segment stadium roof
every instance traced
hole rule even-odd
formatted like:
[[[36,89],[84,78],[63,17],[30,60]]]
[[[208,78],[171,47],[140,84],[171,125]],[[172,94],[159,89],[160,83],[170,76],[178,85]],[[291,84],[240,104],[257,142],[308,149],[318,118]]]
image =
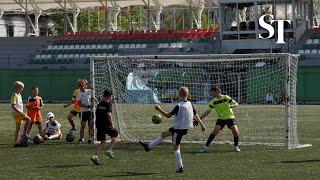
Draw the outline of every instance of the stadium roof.
[[[64,2],[66,2],[66,9],[84,8],[100,6],[105,6],[105,0],[4,0],[0,0],[0,10],[7,11],[25,11],[26,3],[27,2],[28,11],[37,9],[39,10],[46,11],[52,9],[64,9]],[[108,0],[108,7],[118,6],[121,7],[125,7],[135,5],[147,5],[149,0]],[[150,0],[150,6],[163,5],[161,6],[180,5],[184,5],[189,6],[190,0]],[[218,4],[218,0],[191,0],[192,4],[192,5],[196,6],[202,4],[211,6],[215,6]]]

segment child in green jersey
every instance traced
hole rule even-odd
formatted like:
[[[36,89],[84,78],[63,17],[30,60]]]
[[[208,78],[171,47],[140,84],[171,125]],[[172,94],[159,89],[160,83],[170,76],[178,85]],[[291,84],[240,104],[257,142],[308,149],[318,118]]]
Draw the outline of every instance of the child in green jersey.
[[[209,106],[206,112],[200,117],[202,120],[214,109],[216,110],[218,117],[216,124],[205,145],[199,152],[199,153],[203,153],[208,151],[208,147],[215,137],[223,129],[226,124],[230,130],[231,129],[232,133],[234,137],[234,147],[236,152],[240,152],[241,151],[238,146],[239,139],[238,132],[238,128],[235,121],[235,117],[232,108],[238,106],[238,103],[227,95],[225,95],[221,94],[221,89],[218,87],[213,87],[211,90],[212,95],[213,99],[210,101]]]

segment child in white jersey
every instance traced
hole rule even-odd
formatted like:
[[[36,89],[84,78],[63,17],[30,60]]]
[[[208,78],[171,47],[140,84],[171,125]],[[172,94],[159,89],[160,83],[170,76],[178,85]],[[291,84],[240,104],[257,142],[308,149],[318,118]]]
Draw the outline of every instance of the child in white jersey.
[[[54,114],[51,112],[50,111],[47,115],[47,121],[45,125],[45,131],[44,129],[45,139],[48,140],[52,140],[61,139],[62,135],[60,128],[61,128],[61,124],[57,121],[54,118]]]
[[[197,114],[191,102],[187,100],[188,94],[189,96],[189,91],[187,87],[181,87],[179,91],[179,97],[180,101],[171,112],[167,112],[160,107],[159,105],[155,105],[155,109],[165,116],[165,117],[169,118],[175,115],[175,120],[174,118],[173,126],[166,131],[161,133],[158,137],[155,138],[150,144],[140,141],[139,142],[144,148],[147,152],[155,146],[163,141],[167,137],[172,136],[172,142],[174,149],[174,154],[176,158],[176,163],[178,168],[177,173],[183,173],[184,169],[181,156],[180,149],[180,145],[182,137],[187,134],[188,129],[193,127],[193,118],[200,124],[203,132],[206,128]]]

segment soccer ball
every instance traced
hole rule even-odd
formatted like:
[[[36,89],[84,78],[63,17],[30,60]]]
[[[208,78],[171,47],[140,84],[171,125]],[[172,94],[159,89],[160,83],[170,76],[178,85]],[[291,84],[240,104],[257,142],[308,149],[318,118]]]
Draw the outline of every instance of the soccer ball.
[[[27,134],[23,134],[25,135],[22,135],[19,143],[21,147],[27,147],[29,144],[29,136]]]
[[[36,134],[38,135],[35,135],[33,139],[33,143],[38,145],[39,144],[41,143],[42,139],[40,135],[41,134]]]
[[[72,131],[69,131],[67,135],[66,136],[66,141],[69,142],[73,142],[75,138]]]
[[[160,114],[156,114],[152,116],[152,121],[154,124],[158,124],[161,123],[162,119],[162,116]]]

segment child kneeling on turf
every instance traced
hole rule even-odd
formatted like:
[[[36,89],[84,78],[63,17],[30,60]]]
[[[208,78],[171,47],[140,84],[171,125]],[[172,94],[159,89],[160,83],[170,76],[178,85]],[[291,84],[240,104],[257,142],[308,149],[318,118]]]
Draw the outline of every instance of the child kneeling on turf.
[[[116,143],[120,140],[120,136],[118,132],[114,127],[112,119],[112,103],[111,105],[112,98],[112,94],[110,91],[106,90],[103,93],[103,99],[98,105],[96,109],[96,121],[97,137],[97,141],[100,141],[100,144],[96,146],[96,150],[95,154],[91,157],[91,159],[95,165],[99,165],[100,164],[99,160],[99,156],[104,148],[106,140],[106,134],[110,136],[112,139],[109,149],[105,151],[105,156],[106,154],[109,158],[114,159],[113,153],[112,150]]]
[[[60,128],[61,128],[61,124],[57,121],[54,118],[54,114],[51,112],[50,111],[47,115],[47,121],[45,127],[44,134],[45,132],[45,139],[48,140],[52,140],[61,139],[62,135]]]
[[[183,173],[184,169],[181,156],[180,149],[180,144],[183,136],[187,134],[188,129],[193,127],[193,118],[201,125],[202,132],[206,130],[206,128],[197,114],[193,106],[190,101],[186,98],[189,96],[189,91],[187,87],[181,87],[179,91],[179,97],[180,101],[171,112],[167,112],[162,109],[159,105],[155,105],[155,109],[165,116],[165,117],[169,118],[175,115],[175,118],[173,123],[173,127],[169,128],[167,131],[163,132],[150,143],[150,144],[140,141],[139,142],[144,148],[147,152],[151,149],[156,145],[160,143],[167,137],[171,135],[172,137],[172,141],[174,152],[176,159],[176,163],[178,168],[177,173]]]

